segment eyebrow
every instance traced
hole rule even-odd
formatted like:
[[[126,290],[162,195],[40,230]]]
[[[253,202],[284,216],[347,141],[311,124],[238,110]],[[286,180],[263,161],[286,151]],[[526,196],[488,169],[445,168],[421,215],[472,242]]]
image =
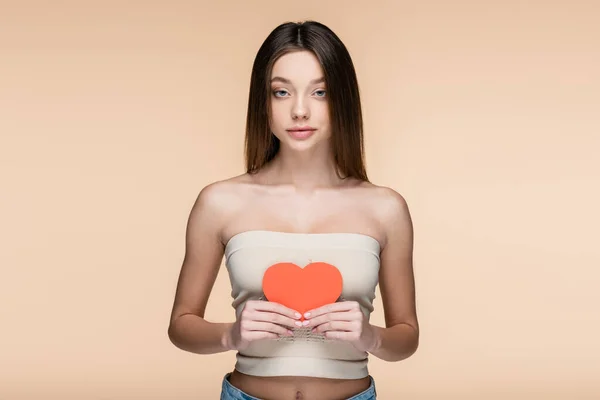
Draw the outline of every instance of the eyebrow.
[[[290,84],[291,82],[290,80],[282,77],[276,76],[271,79],[271,82],[278,81],[282,82],[283,83]],[[325,82],[325,78],[323,77],[322,77],[310,81],[311,84],[321,83]]]

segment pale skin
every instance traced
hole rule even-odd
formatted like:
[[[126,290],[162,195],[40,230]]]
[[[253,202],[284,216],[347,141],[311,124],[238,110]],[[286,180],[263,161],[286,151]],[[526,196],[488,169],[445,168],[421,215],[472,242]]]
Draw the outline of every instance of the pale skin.
[[[169,337],[176,346],[190,352],[208,354],[244,349],[252,341],[290,334],[290,329],[301,325],[300,314],[279,304],[267,301],[251,300],[246,303],[238,319],[233,322],[211,322],[204,319],[205,309],[224,255],[224,247],[230,238],[240,232],[257,229],[287,232],[353,232],[368,235],[378,240],[381,246],[379,284],[386,326],[376,326],[367,320],[355,301],[342,301],[308,311],[303,324],[331,339],[347,341],[360,350],[387,361],[399,361],[411,356],[418,348],[419,328],[415,308],[415,294],[412,259],[413,231],[409,209],[403,197],[392,189],[353,179],[341,179],[336,175],[331,146],[326,87],[321,80],[323,73],[316,59],[311,53],[302,51],[284,55],[275,63],[271,77],[275,78],[271,84],[271,129],[281,142],[280,151],[274,160],[254,175],[246,174],[210,184],[201,190],[189,216],[186,237],[186,252],[179,279],[169,326]],[[231,383],[256,397],[267,399],[270,393],[279,392],[280,398],[345,399],[365,389],[369,384],[368,379],[352,380],[338,380],[304,377],[253,377],[234,371]],[[309,125],[316,129],[310,137],[301,139],[291,136],[287,130],[298,125]]]

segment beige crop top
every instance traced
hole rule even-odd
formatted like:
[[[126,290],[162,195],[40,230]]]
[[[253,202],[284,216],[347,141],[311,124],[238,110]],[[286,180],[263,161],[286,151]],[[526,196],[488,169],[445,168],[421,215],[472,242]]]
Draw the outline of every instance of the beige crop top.
[[[236,315],[240,314],[245,301],[263,299],[262,286],[263,274],[268,267],[279,262],[292,262],[302,267],[312,262],[325,262],[335,265],[339,270],[343,278],[342,299],[357,301],[368,319],[372,311],[380,264],[380,244],[374,237],[355,233],[289,233],[259,230],[252,230],[237,234],[230,239],[225,248],[225,264],[228,271],[232,289],[231,293]],[[235,368],[242,373],[259,376],[306,376],[345,379],[356,379],[368,376],[368,354],[357,350],[348,342],[325,339],[321,335],[311,334],[309,327],[293,329],[295,335],[276,339],[264,339],[253,342],[245,350],[237,352]]]

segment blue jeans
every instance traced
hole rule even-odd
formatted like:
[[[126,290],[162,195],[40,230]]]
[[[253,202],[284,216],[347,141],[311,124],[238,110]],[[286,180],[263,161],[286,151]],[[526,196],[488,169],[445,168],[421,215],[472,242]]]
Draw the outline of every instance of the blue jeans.
[[[231,384],[228,379],[231,374],[229,373],[225,375],[225,376],[222,382],[222,390],[220,400],[261,400],[261,399],[248,395],[232,385]],[[374,379],[370,376],[371,382],[371,386],[364,391],[347,399],[348,400],[376,400],[376,392]]]

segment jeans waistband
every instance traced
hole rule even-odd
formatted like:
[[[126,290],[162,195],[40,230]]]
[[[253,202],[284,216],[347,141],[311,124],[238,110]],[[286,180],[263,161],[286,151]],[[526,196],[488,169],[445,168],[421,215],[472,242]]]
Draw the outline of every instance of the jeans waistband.
[[[242,391],[230,383],[229,380],[231,373],[227,373],[224,377],[222,383],[222,390],[220,400],[261,400]],[[369,387],[364,391],[353,396],[346,400],[376,400],[376,393],[375,382],[372,376],[369,376],[371,383]]]

